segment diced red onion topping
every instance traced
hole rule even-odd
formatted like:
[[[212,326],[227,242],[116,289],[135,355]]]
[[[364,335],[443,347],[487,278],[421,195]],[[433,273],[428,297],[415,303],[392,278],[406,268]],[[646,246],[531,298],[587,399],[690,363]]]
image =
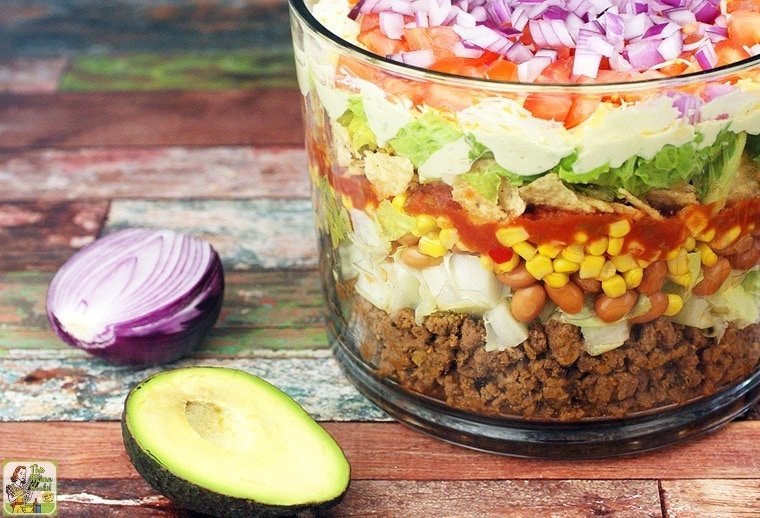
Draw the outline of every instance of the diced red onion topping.
[[[424,68],[428,67],[435,62],[435,56],[433,51],[428,49],[420,50],[398,53],[389,55],[388,58],[402,63],[417,67]]]
[[[718,58],[713,46],[710,41],[706,41],[695,53],[695,58],[702,69],[709,69],[714,67],[717,63]]]
[[[712,45],[727,37],[727,17],[721,13],[721,0],[360,0],[349,15],[354,18],[361,13],[380,13],[380,29],[388,38],[401,39],[405,27],[419,27],[452,26],[461,39],[461,45],[454,48],[454,55],[461,57],[476,57],[487,51],[498,53],[517,64],[523,64],[523,77],[531,77],[546,59],[538,53],[544,49],[575,49],[573,72],[577,75],[596,77],[602,58],[606,58],[612,70],[644,72],[678,59],[684,51],[696,51],[694,58],[702,69],[713,67],[717,61]],[[423,63],[429,58],[428,54],[417,54],[412,56],[394,55],[393,59],[403,62]],[[684,45],[684,27],[688,27],[690,44]],[[520,39],[527,29],[532,39],[527,42]],[[759,51],[749,49],[754,56]]]

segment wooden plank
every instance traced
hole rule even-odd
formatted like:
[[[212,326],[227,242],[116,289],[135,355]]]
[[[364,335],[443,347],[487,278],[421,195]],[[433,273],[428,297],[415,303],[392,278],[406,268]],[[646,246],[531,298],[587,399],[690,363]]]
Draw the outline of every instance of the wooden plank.
[[[159,494],[139,477],[130,479],[110,479],[104,478],[82,479],[61,479],[58,483],[57,505],[60,516],[95,517],[109,516],[140,517],[172,517],[189,516],[188,512],[175,506],[169,499]]]
[[[323,299],[317,270],[292,271],[288,270],[241,271],[230,270],[225,273],[225,295],[222,312],[215,328],[223,332],[245,329],[299,329],[311,327],[323,327],[322,310]],[[50,272],[0,272],[0,321],[3,325],[0,331],[0,348],[27,348],[40,347],[45,339],[31,339],[33,331],[46,332],[50,329],[45,312],[45,297],[48,286],[54,274]],[[20,340],[13,340],[16,331]]]
[[[0,271],[20,271],[29,270],[50,271],[56,269],[75,251],[95,239],[105,219],[108,203],[104,201],[92,201],[83,200],[69,202],[47,201],[0,203]]]
[[[760,516],[760,478],[741,480],[711,478],[713,479],[681,480],[665,480],[661,481],[663,506],[668,518],[699,518],[707,516],[715,518],[726,517],[744,517]]]
[[[214,365],[240,369],[256,375],[277,386],[292,397],[315,417],[324,420],[348,421],[387,420],[386,414],[373,405],[350,384],[327,349],[293,351],[297,346],[291,345],[291,351],[262,350],[253,342],[246,355],[227,356],[190,356],[180,360],[154,367],[137,369],[111,365],[91,357],[52,358],[38,355],[35,351],[28,355],[10,354],[2,359],[3,368],[0,372],[0,421],[98,421],[119,419],[125,398],[129,390],[143,379],[160,370],[198,365]]]
[[[720,479],[745,480],[750,488],[760,480],[760,421],[736,421],[713,433],[657,451],[616,458],[576,461],[526,459],[485,453],[449,444],[414,431],[398,423],[356,422],[323,422],[325,427],[343,448],[351,464],[353,480],[424,480],[429,481],[486,480],[697,480]],[[54,460],[58,462],[59,477],[71,479],[113,478],[133,478],[138,477],[124,453],[119,424],[115,422],[70,423],[60,422],[0,422],[0,459],[28,458],[30,440],[35,442],[34,454],[41,460]]]
[[[324,326],[320,324],[310,326],[277,328],[265,327],[252,328],[244,327],[225,328],[217,327],[212,330],[197,351],[187,355],[199,361],[214,358],[229,360],[259,356],[262,351],[287,352],[309,351],[328,348]],[[49,328],[35,330],[11,328],[0,328],[0,359],[13,358],[23,360],[43,359],[63,363],[71,359],[82,360],[91,358],[86,352],[69,347],[58,339]]]
[[[359,480],[352,483],[345,498],[340,504],[324,513],[325,517],[364,516],[424,516],[468,518],[508,517],[513,518],[534,518],[538,516],[550,516],[554,518],[576,518],[594,516],[608,516],[637,518],[662,516],[657,483],[653,480],[514,480],[376,481]]]
[[[301,117],[301,97],[298,89],[256,89],[216,92],[199,92],[189,91],[64,93],[52,95],[0,94],[0,151],[30,147],[154,146],[194,145],[199,146],[252,145],[265,146],[302,146],[304,141]]]
[[[191,198],[248,199],[261,197],[278,198],[309,198],[310,190],[304,147],[176,147],[127,148],[123,147],[22,150],[0,154],[0,199],[7,201],[34,200],[140,198]]]
[[[262,198],[235,200],[117,200],[110,204],[105,201],[70,201],[0,202],[0,241],[14,245],[0,247],[0,271],[55,271],[76,251],[102,234],[129,227],[169,228],[207,239],[219,253],[226,270],[267,269],[311,269],[317,267],[318,259],[313,210],[310,199],[278,199]],[[107,210],[109,219],[103,230]]]
[[[204,238],[212,244],[221,256],[226,269],[291,268],[315,268],[318,264],[317,244],[312,203],[309,199],[254,199],[250,200],[116,200],[111,204],[105,232],[131,227],[169,228]]]
[[[59,81],[68,60],[64,57],[40,58],[24,57],[12,59],[0,59],[0,93],[53,93],[58,89]]]
[[[437,481],[390,481],[356,480],[351,485],[343,501],[319,516],[330,517],[388,516],[423,516],[471,518],[499,517],[532,518],[539,516],[566,518],[606,515],[636,518],[661,516],[657,482],[652,480],[578,480],[556,481],[543,480]],[[160,495],[140,479],[64,479],[59,482],[58,506],[61,516],[103,516],[104,512],[111,516],[180,516],[187,512],[174,506],[170,500]]]
[[[192,1],[172,1],[122,0],[112,3],[107,10],[96,0],[78,0],[74,2],[62,2],[55,0],[25,0],[14,2],[4,2],[0,25],[0,55],[62,55],[149,51],[169,52],[182,51],[197,52],[202,49],[236,49],[288,45],[290,38],[286,2],[282,0],[243,0],[232,2],[216,0]]]
[[[118,55],[79,56],[72,58],[60,82],[60,91],[135,91],[176,90],[220,90],[281,87],[293,88],[297,87],[293,49],[284,45],[228,51],[207,51],[203,53],[183,53],[179,54],[149,53]]]

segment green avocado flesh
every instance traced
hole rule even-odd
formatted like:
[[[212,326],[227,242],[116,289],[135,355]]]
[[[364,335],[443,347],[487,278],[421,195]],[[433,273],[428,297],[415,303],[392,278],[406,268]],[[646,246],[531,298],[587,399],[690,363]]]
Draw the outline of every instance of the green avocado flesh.
[[[239,370],[217,367],[190,367],[164,371],[147,378],[132,389],[126,399],[122,421],[122,433],[127,452],[138,473],[154,488],[183,507],[215,516],[292,514],[300,510],[331,507],[341,500],[349,485],[350,468],[342,450],[332,437],[289,396],[260,378]]]

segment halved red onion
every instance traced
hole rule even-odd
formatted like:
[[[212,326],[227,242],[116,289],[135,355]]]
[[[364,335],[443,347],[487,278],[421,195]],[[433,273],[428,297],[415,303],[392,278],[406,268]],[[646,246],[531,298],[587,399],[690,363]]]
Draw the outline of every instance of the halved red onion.
[[[64,342],[115,364],[139,366],[158,364],[176,359],[196,348],[216,323],[221,309],[225,284],[222,264],[218,254],[207,241],[169,230],[136,228],[121,230],[97,240],[76,253],[64,263],[51,280],[46,299],[47,317],[54,331]]]

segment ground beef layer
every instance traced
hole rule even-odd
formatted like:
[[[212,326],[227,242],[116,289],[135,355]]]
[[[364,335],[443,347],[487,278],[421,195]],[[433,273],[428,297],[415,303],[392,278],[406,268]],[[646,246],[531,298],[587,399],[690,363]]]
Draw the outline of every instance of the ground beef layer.
[[[391,316],[361,299],[356,304],[353,324],[362,327],[361,354],[383,376],[395,379],[404,388],[440,399],[457,408],[487,414],[568,420],[604,416],[619,416],[683,402],[713,393],[728,383],[748,376],[760,365],[760,323],[741,330],[729,328],[720,341],[705,336],[697,329],[678,325],[665,318],[633,327],[630,339],[621,347],[594,357],[582,350],[582,338],[578,328],[555,321],[531,325],[528,340],[518,347],[488,353],[485,349],[485,330],[480,319],[453,313],[436,313],[417,324],[412,310],[403,310]]]

